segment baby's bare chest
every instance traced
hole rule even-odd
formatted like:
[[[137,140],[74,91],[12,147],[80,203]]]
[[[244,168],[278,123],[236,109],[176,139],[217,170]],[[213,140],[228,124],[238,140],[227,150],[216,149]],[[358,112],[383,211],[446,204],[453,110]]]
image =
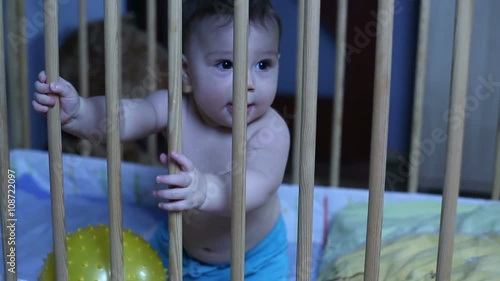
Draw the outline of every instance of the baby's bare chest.
[[[226,173],[231,170],[232,148],[232,142],[231,135],[207,130],[193,130],[185,128],[182,142],[183,144],[183,154],[187,156],[193,163],[197,169],[203,172],[218,174]]]

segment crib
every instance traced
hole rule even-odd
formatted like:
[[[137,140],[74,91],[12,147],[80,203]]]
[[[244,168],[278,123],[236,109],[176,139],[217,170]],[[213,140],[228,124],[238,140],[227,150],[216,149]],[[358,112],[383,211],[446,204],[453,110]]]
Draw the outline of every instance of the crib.
[[[410,164],[408,193],[385,191],[388,123],[393,35],[393,0],[379,0],[377,43],[369,191],[339,187],[339,173],[343,88],[345,60],[339,59],[336,63],[331,165],[331,181],[329,186],[316,186],[314,177],[315,165],[319,24],[320,0],[298,1],[298,37],[295,133],[291,157],[294,184],[282,184],[278,192],[287,226],[291,267],[289,280],[489,280],[500,274],[495,266],[500,260],[500,202],[500,121],[496,139],[495,174],[490,200],[459,197],[464,127],[464,114],[459,112],[448,133],[445,181],[442,195],[417,194],[419,164]],[[68,280],[66,244],[66,233],[88,225],[104,223],[110,226],[112,280],[124,280],[122,229],[129,228],[146,238],[150,238],[162,217],[162,212],[154,207],[156,202],[149,194],[157,187],[153,180],[156,175],[165,172],[165,167],[132,163],[122,163],[119,137],[118,102],[120,87],[120,22],[120,0],[105,0],[104,5],[106,27],[106,83],[108,157],[104,159],[61,153],[61,129],[58,104],[48,114],[49,151],[31,150],[29,143],[9,145],[7,110],[15,116],[10,129],[23,140],[28,140],[28,104],[26,69],[26,44],[22,44],[15,57],[8,57],[8,68],[5,67],[6,57],[0,56],[0,135],[3,262],[1,266],[4,280],[36,280],[44,258],[51,250],[55,252],[57,280]],[[463,110],[466,97],[473,8],[473,1],[457,0],[450,108]],[[242,169],[233,174],[231,280],[244,280],[244,229],[245,155],[234,145],[232,162]],[[430,0],[421,0],[414,99],[411,150],[418,150],[420,145],[429,23]],[[169,0],[169,39],[168,43],[169,91],[169,105],[179,105],[182,97],[181,66],[181,30],[182,0]],[[235,8],[235,57],[234,93],[246,93],[245,68],[247,53],[248,0],[239,0]],[[59,76],[58,53],[58,0],[45,0],[45,57],[48,80],[53,81]],[[170,224],[176,226],[171,233],[169,280],[182,280],[182,214],[170,213]],[[245,95],[237,94],[234,101],[235,107],[233,142],[242,143],[246,139],[245,118]],[[348,0],[338,0],[336,57],[344,58]],[[155,59],[154,41],[156,0],[148,0],[149,65],[153,68]],[[179,150],[181,141],[180,122],[170,122],[168,130],[168,151]],[[81,23],[80,27],[81,45],[85,46],[86,0],[79,0]],[[8,6],[7,17],[23,18],[24,0]],[[88,66],[85,48],[81,48],[81,81],[87,81]],[[180,106],[169,107],[169,120],[180,120]],[[149,146],[152,157],[157,155],[155,139],[150,137]],[[88,83],[81,82],[80,94],[87,96]],[[19,76],[9,78],[9,91],[5,69]],[[175,174],[178,167],[169,164],[168,171]],[[0,15],[4,14],[4,1],[0,1]],[[8,243],[13,235],[16,240],[15,247]],[[467,256],[468,247],[473,247],[473,255]],[[0,53],[6,54],[2,40]],[[8,228],[15,221],[16,229]],[[11,103],[7,107],[7,94]]]

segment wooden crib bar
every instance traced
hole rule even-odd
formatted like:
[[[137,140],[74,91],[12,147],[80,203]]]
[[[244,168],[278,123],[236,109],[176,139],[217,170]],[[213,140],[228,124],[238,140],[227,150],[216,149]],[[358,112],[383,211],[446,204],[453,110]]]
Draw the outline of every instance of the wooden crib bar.
[[[420,166],[418,162],[419,159],[412,156],[414,152],[418,152],[420,148],[421,143],[423,111],[423,106],[425,91],[425,84],[427,59],[427,55],[429,35],[430,5],[430,0],[422,0],[420,3],[420,12],[418,38],[416,65],[415,80],[413,104],[412,124],[410,148],[409,159],[410,157],[410,162],[408,180],[408,191],[412,193],[416,193],[418,189],[418,183]]]
[[[298,8],[297,19],[298,23],[297,28],[297,43],[296,66],[296,81],[294,105],[293,125],[292,150],[291,158],[292,164],[292,177],[291,182],[298,185],[299,181],[300,153],[301,141],[302,101],[303,91],[303,79],[300,79],[303,75],[304,40],[304,1],[298,1]]]
[[[370,164],[369,195],[367,237],[364,276],[364,281],[378,281],[380,264],[381,238],[383,215],[383,204],[384,196],[387,150],[388,127],[390,94],[391,88],[391,73],[393,38],[394,8],[394,0],[380,0],[379,3],[377,16],[378,30],[376,50],[374,95],[372,134]]]
[[[80,96],[85,97],[89,97],[89,58],[88,43],[87,10],[87,0],[79,0],[79,19],[78,38],[79,36],[78,45],[78,54],[79,70],[78,74],[79,84],[79,89],[78,89]],[[86,139],[80,139],[78,145],[83,148],[80,152],[82,156],[89,156],[92,150],[92,145],[90,141]]]
[[[332,127],[331,146],[330,169],[330,186],[339,186],[340,178],[341,143],[342,124],[344,95],[345,60],[346,46],[347,22],[347,17],[348,5],[347,0],[338,0],[337,23],[337,34],[336,38],[337,42],[336,49],[336,54],[335,87],[333,103]]]
[[[10,121],[11,127],[16,129],[12,131],[12,141],[13,147],[26,148],[30,148],[30,123],[28,101],[30,97],[28,94],[28,80],[27,49],[27,40],[24,38],[28,38],[25,24],[21,19],[26,18],[25,13],[26,9],[25,0],[17,0],[15,1],[7,1],[6,6],[7,34],[15,34],[15,39],[7,44],[7,55],[9,59],[7,60],[8,82],[8,88],[10,108],[17,108],[10,112],[11,117]]]
[[[60,280],[68,280],[66,244],[65,210],[64,203],[63,174],[62,149],[60,109],[60,104],[57,96],[51,95],[56,101],[54,107],[50,108],[47,114],[49,157],[50,177],[52,212],[53,238],[53,244],[55,260],[55,271]],[[59,81],[59,64],[58,41],[58,5],[57,0],[45,0],[44,4],[45,18],[45,58],[47,83]]]
[[[147,51],[148,57],[147,56],[148,67],[154,74],[158,69],[156,66],[157,55],[156,54],[156,40],[157,26],[156,28],[157,20],[156,12],[157,6],[157,0],[147,0]],[[153,134],[148,137],[148,144],[147,146],[149,162],[152,165],[158,163],[158,156],[157,141],[156,134]],[[151,82],[147,89],[151,91],[152,94],[156,89],[156,84]]]
[[[233,44],[234,64],[233,87],[233,104],[234,108],[232,138],[232,188],[231,193],[232,197],[231,220],[231,280],[244,280],[245,256],[245,235],[246,205],[246,174],[247,106],[248,74],[247,72],[248,58],[248,40],[249,18],[249,0],[240,0],[234,2],[234,39]]]
[[[453,256],[457,202],[459,192],[463,145],[465,121],[464,121],[468,78],[472,26],[473,6],[473,2],[469,0],[458,0],[456,8],[455,29],[455,37],[453,53],[451,94],[450,103],[450,111],[453,116],[454,122],[449,122],[448,127],[448,138],[445,177],[441,216],[441,222],[438,251],[437,272],[436,276],[438,281],[450,280]]]
[[[105,14],[105,71],[106,81],[105,88],[107,128],[107,165],[108,189],[110,220],[110,238],[111,272],[112,280],[124,280],[123,263],[123,226],[121,176],[121,154],[120,131],[120,111],[119,100],[121,89],[121,31],[120,8],[120,0],[107,0],[104,2]]]
[[[181,79],[182,68],[182,0],[170,0],[168,4],[168,87],[169,99],[168,104],[169,108],[168,125],[168,151],[170,156],[172,151],[182,152],[182,124],[181,119],[182,113],[181,109],[182,97],[182,77]],[[182,281],[182,275],[182,212],[169,212],[168,218],[169,220],[169,278],[173,281]],[[172,161],[168,161],[168,172],[171,174],[177,174],[180,168]]]
[[[78,34],[79,38],[78,42],[79,68],[79,92],[80,96],[85,97],[89,97],[89,77],[88,73],[89,69],[88,39],[87,16],[87,0],[79,0],[79,23]]]
[[[319,34],[320,24],[319,20],[320,6],[320,1],[314,0],[306,0],[304,4],[302,14],[304,35],[303,46],[303,65],[302,76],[297,78],[302,80],[302,114],[301,123],[300,146],[299,185],[299,204],[298,227],[297,242],[298,240],[296,280],[301,281],[310,280],[311,276],[312,256],[312,232],[313,210],[314,182],[316,138],[316,122],[318,79],[319,39]]]
[[[5,73],[4,38],[3,9],[3,0],[0,0],[0,55],[0,81],[0,164],[1,168],[0,173],[0,178],[2,182],[0,184],[1,200],[0,205],[2,232],[3,265],[7,265],[7,258],[10,253],[11,246],[8,241],[10,231],[7,224],[9,217],[8,211],[9,185],[10,164],[8,130],[7,107],[6,71]],[[17,281],[17,266],[14,266],[12,271],[5,270],[3,276],[6,281]]]

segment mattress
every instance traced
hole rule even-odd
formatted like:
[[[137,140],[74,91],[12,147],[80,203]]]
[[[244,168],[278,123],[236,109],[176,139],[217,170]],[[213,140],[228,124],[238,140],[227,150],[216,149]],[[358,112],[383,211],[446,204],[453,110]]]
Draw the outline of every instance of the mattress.
[[[15,209],[16,260],[19,280],[36,280],[43,264],[43,260],[52,250],[52,237],[49,169],[47,152],[34,150],[11,150],[11,170],[15,172],[16,198]],[[107,193],[107,165],[105,159],[69,155],[63,155],[66,226],[68,232],[73,232],[80,228],[90,225],[109,224]],[[339,214],[347,212],[356,204],[366,204],[368,197],[368,191],[361,189],[316,186],[314,190],[311,280],[316,280],[326,259],[330,262],[339,257],[342,252],[355,251],[357,247],[337,249],[334,253],[325,251],[335,223]],[[163,212],[156,207],[157,199],[151,196],[151,191],[159,187],[154,180],[157,174],[165,173],[166,169],[162,167],[153,167],[131,163],[122,163],[123,226],[147,240],[151,238],[163,216]],[[295,270],[297,246],[298,211],[298,186],[294,185],[282,184],[278,191],[282,207],[282,213],[286,224],[289,247],[290,266],[291,270],[289,280],[295,280]],[[439,202],[440,197],[433,195],[386,192],[385,203],[430,201]],[[485,204],[491,201],[464,198],[460,201],[469,204]],[[349,233],[344,233],[343,241],[351,236],[359,239],[347,245],[361,244],[360,238]],[[362,226],[363,219],[358,219],[351,224],[351,228],[357,229]],[[3,262],[0,266],[0,273],[6,268]]]

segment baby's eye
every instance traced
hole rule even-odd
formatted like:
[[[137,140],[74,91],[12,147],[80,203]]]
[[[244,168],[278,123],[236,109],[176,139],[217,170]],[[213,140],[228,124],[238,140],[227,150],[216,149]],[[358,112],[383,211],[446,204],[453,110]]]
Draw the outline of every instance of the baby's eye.
[[[233,67],[233,63],[232,62],[228,60],[223,60],[225,61],[221,61],[217,63],[217,66],[222,69],[227,70],[231,69]]]
[[[271,66],[271,62],[266,60],[264,61],[260,61],[257,65],[257,67],[261,70],[265,70]]]

